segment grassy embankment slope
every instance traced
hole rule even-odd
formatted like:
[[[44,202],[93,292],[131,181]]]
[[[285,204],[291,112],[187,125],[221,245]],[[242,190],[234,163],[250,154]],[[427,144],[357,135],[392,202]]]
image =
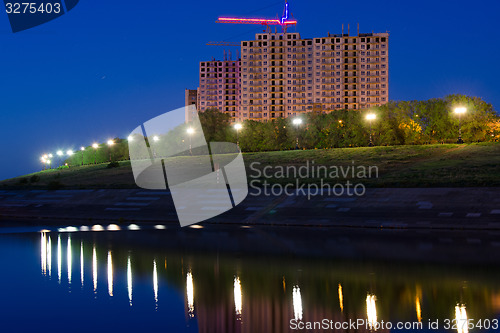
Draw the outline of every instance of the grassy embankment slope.
[[[273,165],[273,173],[277,170],[275,166],[304,166],[308,160],[310,166],[314,160],[314,165],[339,166],[356,166],[378,166],[379,178],[365,179],[355,179],[369,187],[465,187],[500,186],[500,143],[483,143],[478,144],[454,145],[397,146],[383,147],[331,149],[324,150],[282,151],[271,152],[245,153],[244,158],[249,179],[257,174],[249,166],[254,162],[260,162],[259,169]],[[107,164],[74,167],[62,170],[48,170],[6,180],[0,182],[0,189],[33,189],[50,187],[71,189],[92,188],[136,188],[129,161],[123,161],[118,168],[107,168]],[[267,179],[271,183],[295,183],[295,178]],[[300,180],[301,184],[319,182],[320,178],[312,177]],[[341,178],[323,180],[337,183],[345,180]],[[30,182],[34,178],[40,178],[35,182]],[[184,157],[175,157],[180,160]]]

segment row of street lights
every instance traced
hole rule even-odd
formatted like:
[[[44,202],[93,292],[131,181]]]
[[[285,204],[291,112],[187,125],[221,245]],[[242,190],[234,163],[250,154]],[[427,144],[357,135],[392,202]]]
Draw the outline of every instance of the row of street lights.
[[[54,156],[52,153],[41,155],[40,160],[44,166],[44,170],[48,166],[49,169],[51,169]],[[59,162],[62,162],[62,158],[66,156],[67,157],[71,157],[76,153],[71,149],[64,152],[63,150],[59,150],[56,152],[56,156],[59,157]],[[93,143],[91,147],[94,149],[94,164],[96,164],[96,158],[97,150],[101,146],[97,143]],[[81,165],[85,164],[84,163],[83,154],[85,152],[86,148],[82,146],[80,149],[81,157]],[[111,139],[107,141],[107,146],[112,147],[115,143],[115,141]],[[110,162],[112,159],[112,153],[110,148]]]
[[[464,107],[456,107],[453,112],[459,116],[459,133],[457,143],[461,145],[464,141],[462,140],[461,123],[461,116],[466,113],[467,109]],[[373,147],[372,124],[376,119],[376,114],[372,113],[366,114],[366,119],[369,123],[370,127],[369,134],[369,147]],[[47,164],[51,169],[53,154],[44,154],[40,159],[44,166],[44,170]],[[194,127],[188,127],[186,131],[189,137],[189,147],[190,153],[192,156],[192,136],[195,132]],[[239,133],[243,127],[241,123],[235,123],[233,126],[236,131],[237,137],[237,146],[239,146]],[[295,125],[297,132],[299,127],[303,122],[301,118],[294,118],[292,122]],[[99,146],[98,142],[91,145],[94,150],[94,164],[96,164],[96,156]],[[81,153],[81,165],[84,165],[83,154],[86,149],[83,145],[80,149]],[[61,149],[55,153],[61,159],[65,154]],[[70,157],[75,154],[73,150],[66,150],[66,156]],[[107,141],[107,145],[111,148],[116,142],[111,139]],[[299,149],[299,138],[297,133],[296,140],[296,145],[295,149]],[[160,140],[159,136],[155,135],[152,139],[156,142]],[[112,151],[110,148],[109,155],[109,160],[112,161]],[[134,137],[129,136],[127,141],[132,141]],[[338,120],[341,125],[343,120]],[[157,155],[155,151],[153,155]]]

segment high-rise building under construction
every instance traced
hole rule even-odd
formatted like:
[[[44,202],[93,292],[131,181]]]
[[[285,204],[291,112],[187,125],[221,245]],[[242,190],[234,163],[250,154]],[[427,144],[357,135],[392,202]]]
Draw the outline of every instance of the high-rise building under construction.
[[[340,109],[361,110],[387,103],[389,94],[388,69],[389,64],[388,33],[369,33],[352,36],[348,34],[330,35],[308,39],[301,38],[300,34],[296,32],[273,33],[268,28],[268,32],[256,34],[255,40],[241,41],[241,60],[208,61],[200,63],[198,97],[198,110],[202,112],[209,108],[216,108],[231,115],[233,121],[250,120],[267,121],[280,117],[294,116],[307,112],[329,112]]]

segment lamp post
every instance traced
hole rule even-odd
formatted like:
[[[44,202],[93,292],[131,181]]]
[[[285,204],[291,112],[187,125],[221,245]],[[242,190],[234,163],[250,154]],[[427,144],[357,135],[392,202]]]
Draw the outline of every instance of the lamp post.
[[[369,122],[370,126],[370,134],[369,132],[370,138],[369,147],[373,147],[372,134],[372,121],[376,119],[376,115],[372,113],[371,113],[367,115],[366,118]]]
[[[457,144],[462,144],[465,142],[462,140],[461,123],[461,115],[465,113],[467,111],[465,107],[456,107],[454,110],[455,114],[457,114],[459,119],[459,134],[457,142]]]
[[[99,144],[97,143],[93,143],[92,146],[93,149],[94,147],[94,164],[96,164],[96,159],[97,149],[99,148]]]
[[[190,127],[186,131],[189,136],[189,149],[191,156],[192,154],[192,134],[194,134],[194,128]]]
[[[156,146],[157,145],[153,145],[153,157],[155,158],[157,157]],[[160,140],[159,136],[155,135],[154,137],[153,135],[153,140],[154,142],[158,142]]]
[[[107,141],[107,143],[109,147],[109,160],[111,163],[112,159],[112,147],[115,143],[114,141],[110,139],[110,140]]]
[[[234,126],[235,129],[237,134],[237,143],[236,141],[238,148],[239,146],[239,132],[242,128],[242,124],[240,123],[236,123]]]
[[[58,150],[56,153],[57,157],[58,155],[58,159],[59,165],[61,165],[62,159],[63,154],[64,156],[64,152],[62,150]]]
[[[295,149],[298,150],[299,148],[299,142],[298,133],[298,129],[300,125],[301,123],[302,125],[302,119],[298,118],[295,118],[292,122],[296,127],[296,145]]]
[[[71,150],[68,150],[66,153],[68,157],[70,157],[75,153]],[[68,165],[69,167],[69,162]]]
[[[80,149],[81,153],[81,166],[83,166],[84,162],[84,155],[85,147],[82,146]]]
[[[43,170],[46,170],[46,166],[48,158],[48,156],[49,155],[45,154],[40,158],[42,165],[43,163]]]

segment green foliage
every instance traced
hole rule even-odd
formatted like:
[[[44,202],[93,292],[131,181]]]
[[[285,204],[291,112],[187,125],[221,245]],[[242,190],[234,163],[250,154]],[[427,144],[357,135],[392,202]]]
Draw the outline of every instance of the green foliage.
[[[291,150],[295,148],[297,137],[300,149],[315,149],[360,147],[369,145],[370,126],[366,118],[368,111],[377,114],[377,119],[372,122],[371,130],[374,144],[378,146],[431,144],[436,143],[453,143],[457,142],[459,122],[461,122],[462,137],[465,142],[484,142],[500,140],[500,119],[491,105],[480,98],[461,95],[450,95],[443,98],[437,98],[424,101],[392,101],[382,106],[368,110],[336,110],[327,114],[307,113],[301,115],[303,122],[299,127],[292,124],[293,118],[280,118],[267,122],[247,120],[242,123],[243,128],[238,132],[234,129],[230,115],[211,108],[199,113],[200,122],[207,142],[239,142],[241,149],[247,152],[282,150]],[[107,163],[114,161],[129,160],[128,140],[115,138],[113,147],[102,142],[97,150],[89,146],[82,151],[78,151],[70,158],[65,161],[71,167],[83,165]],[[186,134],[189,124],[181,124],[159,138],[169,142],[169,146],[162,145],[153,153],[157,156],[170,156],[169,151],[186,152],[189,146],[190,137]],[[453,111],[456,106],[467,107],[467,112],[459,118]],[[149,158],[149,151],[144,150],[144,158]],[[193,155],[200,148],[192,148]]]

